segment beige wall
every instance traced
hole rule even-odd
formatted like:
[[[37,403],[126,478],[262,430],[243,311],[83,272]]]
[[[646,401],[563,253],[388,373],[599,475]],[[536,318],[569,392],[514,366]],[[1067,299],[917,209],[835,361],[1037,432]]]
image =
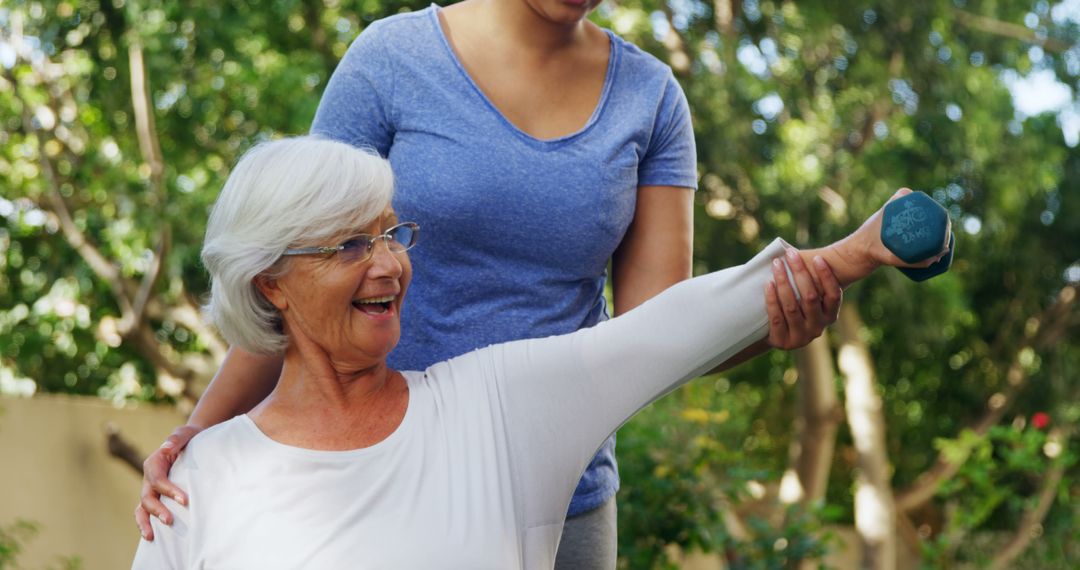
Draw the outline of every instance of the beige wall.
[[[106,449],[105,426],[110,423],[118,427],[124,436],[144,453],[156,447],[184,417],[167,407],[116,408],[99,399],[56,396],[41,396],[28,399],[0,397],[0,525],[7,526],[20,517],[40,524],[40,533],[25,545],[25,552],[19,557],[22,567],[36,569],[54,564],[59,556],[79,556],[85,570],[111,570],[129,568],[138,537],[132,514],[138,495],[140,480],[134,470],[110,456]]]

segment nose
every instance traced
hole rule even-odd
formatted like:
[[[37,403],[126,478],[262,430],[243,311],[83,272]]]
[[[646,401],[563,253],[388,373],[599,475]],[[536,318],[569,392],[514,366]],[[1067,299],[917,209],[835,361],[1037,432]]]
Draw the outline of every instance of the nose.
[[[373,277],[384,277],[382,276],[397,278],[403,273],[403,263],[402,256],[408,255],[405,252],[397,253],[392,252],[389,247],[389,238],[384,236],[376,241],[372,253],[370,271]]]

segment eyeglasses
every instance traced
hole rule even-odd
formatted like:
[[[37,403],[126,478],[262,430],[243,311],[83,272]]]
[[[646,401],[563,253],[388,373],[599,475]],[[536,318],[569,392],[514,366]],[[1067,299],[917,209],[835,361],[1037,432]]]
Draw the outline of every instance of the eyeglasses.
[[[412,222],[404,222],[387,229],[384,233],[374,236],[363,234],[356,235],[335,246],[309,247],[288,249],[283,252],[283,256],[310,255],[322,255],[328,257],[339,253],[341,261],[350,262],[362,262],[367,260],[372,256],[376,242],[380,240],[385,241],[389,251],[393,253],[402,253],[413,247],[416,243],[419,231],[419,225]]]

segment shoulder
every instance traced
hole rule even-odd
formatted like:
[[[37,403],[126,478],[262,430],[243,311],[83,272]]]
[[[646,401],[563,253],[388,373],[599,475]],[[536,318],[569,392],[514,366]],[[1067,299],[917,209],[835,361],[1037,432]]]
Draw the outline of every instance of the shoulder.
[[[633,82],[643,81],[664,84],[672,83],[677,84],[670,66],[651,54],[609,30],[604,29],[611,39],[613,52],[619,56],[619,74],[625,76],[629,76]]]
[[[613,57],[617,58],[613,72],[612,96],[623,106],[629,106],[630,113],[645,118],[651,117],[657,120],[668,120],[675,116],[685,115],[687,111],[686,97],[670,66],[653,55],[610,31],[605,30],[611,38]]]
[[[405,42],[412,43],[426,38],[425,33],[431,33],[431,20],[434,7],[429,7],[418,11],[396,14],[373,22],[364,28],[357,40],[366,38],[389,42]]]
[[[386,72],[418,53],[424,53],[438,45],[438,38],[432,25],[433,9],[429,7],[423,10],[393,15],[368,24],[355,39],[339,64],[339,68],[346,71],[374,67]]]
[[[197,469],[208,462],[212,463],[226,457],[234,456],[238,451],[250,446],[248,441],[249,435],[245,422],[251,421],[242,416],[238,416],[229,420],[213,426],[204,430],[191,439],[175,465],[174,469],[181,465],[189,469]]]

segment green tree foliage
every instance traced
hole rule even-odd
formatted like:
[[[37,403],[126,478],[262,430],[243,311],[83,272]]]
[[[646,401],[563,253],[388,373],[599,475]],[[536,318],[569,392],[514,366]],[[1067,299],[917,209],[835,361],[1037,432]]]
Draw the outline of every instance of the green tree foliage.
[[[846,303],[857,303],[866,323],[865,336],[876,362],[898,495],[936,462],[935,438],[949,438],[975,425],[984,453],[965,462],[962,480],[973,468],[1019,502],[1031,494],[1049,458],[1026,464],[1002,463],[1004,440],[986,436],[986,428],[1016,418],[1005,430],[1024,432],[1024,418],[1042,410],[1071,433],[1080,414],[1073,381],[1077,368],[1075,292],[1080,254],[1076,167],[1080,153],[1066,145],[1055,116],[1019,117],[1001,77],[1009,71],[1051,70],[1062,81],[1075,87],[1080,70],[1077,21],[1058,18],[1047,2],[758,2],[670,3],[621,2],[608,19],[617,30],[671,62],[685,87],[694,112],[703,188],[696,240],[702,271],[736,263],[776,234],[798,243],[820,243],[843,236],[901,185],[926,191],[950,209],[957,234],[958,257],[950,274],[916,286],[895,272],[883,272],[848,292]],[[752,385],[763,403],[744,412],[762,420],[730,435],[725,444],[743,453],[742,461],[720,452],[697,462],[710,466],[709,476],[739,484],[731,466],[768,469],[774,482],[780,477],[792,426],[792,397],[780,381],[795,364],[786,358],[759,360],[730,374],[732,385]],[[988,489],[970,490],[961,501],[947,488],[925,508],[909,515],[918,532],[949,540],[939,523],[946,508],[971,529],[1013,529],[1022,518],[1014,507],[967,504]],[[849,438],[842,434],[824,515],[850,521],[853,455]],[[1078,472],[1073,465],[1061,486],[1065,500]],[[638,436],[630,426],[622,440],[624,450]],[[1076,454],[1076,443],[1068,443],[1057,459]],[[676,413],[656,423],[672,431]],[[624,553],[641,537],[635,533],[624,541]],[[1054,514],[1073,520],[1067,505]],[[686,515],[688,528],[698,523],[693,515]],[[718,540],[706,547],[725,548]]]
[[[6,253],[2,272],[3,339],[0,343],[5,365],[36,381],[39,389],[140,399],[174,398],[212,373],[221,342],[202,325],[195,310],[207,283],[197,257],[208,207],[240,152],[272,134],[305,133],[329,73],[363,23],[383,13],[296,2],[18,2],[0,11],[6,48],[2,94],[4,129],[0,170],[6,183],[2,237]],[[154,119],[141,139],[136,108],[141,98],[150,102]],[[132,72],[146,75],[145,87],[133,88]]]
[[[25,541],[33,537],[37,531],[36,525],[27,521],[22,520],[18,520],[13,523],[4,527],[0,527],[0,568],[4,568],[13,567]]]
[[[1037,554],[1048,568],[1075,553],[1077,457],[1078,371],[1076,288],[1080,273],[1080,155],[1053,114],[1021,117],[1002,79],[1043,69],[1078,91],[1080,64],[1078,17],[1064,18],[1062,6],[1042,0],[714,1],[622,0],[601,6],[593,18],[671,64],[687,93],[695,120],[701,173],[695,248],[699,272],[739,263],[775,234],[802,245],[839,239],[901,185],[926,191],[949,208],[958,240],[953,271],[919,286],[888,270],[849,291],[844,302],[858,306],[879,380],[898,505],[926,487],[930,497],[900,515],[927,563],[988,560],[969,546],[981,532],[1011,537],[1035,509],[1047,481],[1056,499],[1036,524],[1042,534]],[[12,0],[0,7],[0,390],[87,393],[113,399],[191,402],[212,373],[224,347],[196,314],[207,280],[197,258],[208,207],[240,152],[266,137],[306,132],[327,78],[352,39],[372,20],[428,3],[396,0],[314,1]],[[779,567],[830,546],[814,529],[822,522],[851,522],[855,449],[842,426],[824,503],[803,511],[768,505],[788,462],[799,373],[789,354],[771,354],[721,377],[698,382],[641,415],[622,432],[621,554],[632,568],[662,565],[665,543],[721,551],[737,567]],[[1035,413],[1046,414],[1042,429],[1031,425]],[[740,534],[726,515],[742,519]]]
[[[33,522],[19,519],[9,524],[0,527],[0,570],[10,569],[15,570],[25,567],[18,564],[24,545],[35,538],[39,530],[39,526]],[[49,566],[49,570],[79,570],[82,566],[80,559],[76,557],[60,557],[55,564]]]

